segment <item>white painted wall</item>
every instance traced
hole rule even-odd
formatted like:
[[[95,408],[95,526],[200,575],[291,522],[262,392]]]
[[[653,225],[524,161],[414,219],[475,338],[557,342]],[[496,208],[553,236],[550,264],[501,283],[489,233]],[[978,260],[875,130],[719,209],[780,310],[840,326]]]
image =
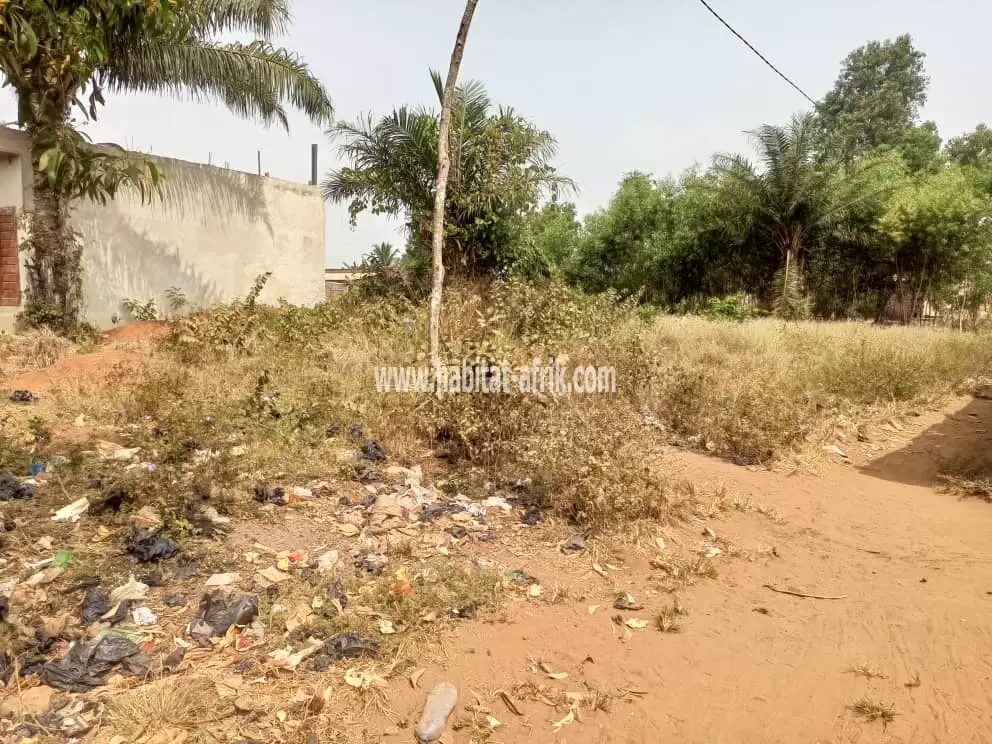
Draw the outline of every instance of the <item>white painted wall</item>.
[[[176,286],[193,306],[206,307],[215,302],[227,301],[246,295],[259,273],[273,272],[259,300],[273,303],[282,298],[295,304],[316,304],[324,299],[324,204],[317,187],[166,158],[153,158],[167,177],[162,196],[142,205],[137,194],[127,192],[105,206],[89,202],[79,205],[72,221],[83,237],[85,318],[99,327],[107,327],[126,297],[142,302],[154,298],[160,310],[168,310],[165,290]]]
[[[98,327],[108,327],[114,315],[122,315],[121,301],[128,297],[143,303],[152,298],[161,310],[169,309],[164,292],[171,287],[179,288],[191,305],[204,307],[246,295],[259,273],[273,272],[259,300],[271,304],[282,298],[295,304],[314,304],[324,300],[325,208],[318,187],[168,158],[145,156],[153,159],[166,176],[162,195],[143,205],[135,192],[123,193],[106,205],[82,201],[71,220],[83,239],[84,318]],[[0,127],[0,205],[30,208],[32,200],[31,175],[26,136],[18,131]],[[0,313],[0,330],[10,330],[17,308]],[[22,288],[26,285],[22,262]]]

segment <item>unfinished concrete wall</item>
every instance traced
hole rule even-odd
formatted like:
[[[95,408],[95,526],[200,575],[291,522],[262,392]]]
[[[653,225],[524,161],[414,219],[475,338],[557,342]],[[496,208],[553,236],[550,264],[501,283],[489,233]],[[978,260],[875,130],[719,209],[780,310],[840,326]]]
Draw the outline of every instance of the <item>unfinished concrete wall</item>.
[[[143,205],[136,193],[126,193],[106,205],[80,203],[72,221],[83,237],[85,318],[99,327],[109,326],[126,298],[144,302],[153,298],[160,310],[168,310],[167,289],[176,288],[190,305],[204,307],[246,295],[258,274],[273,272],[260,298],[265,303],[283,298],[296,304],[314,304],[324,299],[324,205],[317,187],[167,158],[153,158],[166,176],[163,196]]]

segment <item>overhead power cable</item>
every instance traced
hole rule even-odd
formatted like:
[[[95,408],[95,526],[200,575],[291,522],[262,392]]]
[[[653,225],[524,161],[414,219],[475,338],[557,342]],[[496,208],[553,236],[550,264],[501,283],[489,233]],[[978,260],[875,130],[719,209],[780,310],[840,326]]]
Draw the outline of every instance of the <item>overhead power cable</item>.
[[[814,107],[818,106],[817,102],[810,96],[798,85],[782,72],[727,22],[704,0],[698,1],[722,24],[779,76],[811,103]]]

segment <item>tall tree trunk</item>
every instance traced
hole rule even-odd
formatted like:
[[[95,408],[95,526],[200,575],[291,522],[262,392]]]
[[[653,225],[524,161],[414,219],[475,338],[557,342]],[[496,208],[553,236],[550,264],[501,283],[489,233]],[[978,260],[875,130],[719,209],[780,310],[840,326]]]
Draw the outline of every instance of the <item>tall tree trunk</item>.
[[[444,275],[443,247],[444,243],[444,215],[447,183],[450,166],[449,144],[452,102],[468,33],[478,0],[467,0],[450,60],[448,73],[444,87],[438,137],[438,159],[435,198],[432,227],[432,286],[429,309],[429,359],[435,371],[439,368],[441,360],[440,354],[442,298]]]
[[[28,321],[38,325],[47,325],[60,332],[69,333],[79,325],[82,300],[81,249],[79,238],[70,225],[72,202],[69,194],[52,185],[40,166],[39,143],[57,142],[63,129],[69,126],[68,104],[53,105],[56,114],[51,122],[34,121],[29,107],[22,106],[20,114],[31,144],[33,205],[28,215],[28,239],[25,247],[28,255],[25,262],[27,271],[26,306]]]

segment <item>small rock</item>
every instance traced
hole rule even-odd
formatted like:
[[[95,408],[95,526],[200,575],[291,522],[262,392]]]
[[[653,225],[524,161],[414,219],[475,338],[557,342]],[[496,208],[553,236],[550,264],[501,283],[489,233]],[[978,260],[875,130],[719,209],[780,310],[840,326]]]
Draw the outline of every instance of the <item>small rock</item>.
[[[255,709],[255,707],[250,699],[246,698],[238,698],[234,700],[233,705],[236,711],[243,714],[252,713]]]

